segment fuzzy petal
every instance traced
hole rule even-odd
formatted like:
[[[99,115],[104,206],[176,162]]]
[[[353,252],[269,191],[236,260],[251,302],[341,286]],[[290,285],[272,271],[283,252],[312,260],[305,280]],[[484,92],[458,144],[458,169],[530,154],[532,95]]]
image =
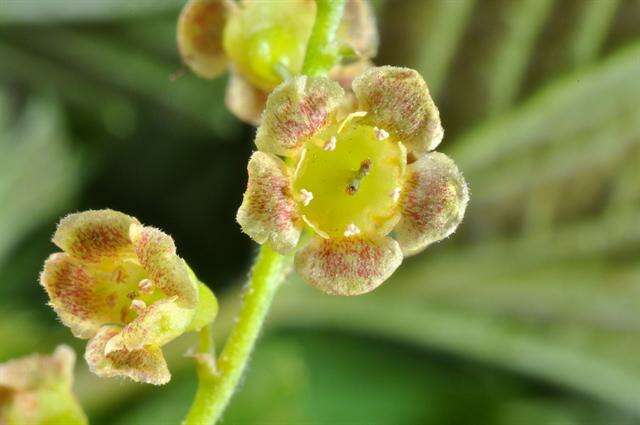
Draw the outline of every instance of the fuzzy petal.
[[[193,318],[195,313],[195,309],[189,309],[181,308],[176,302],[177,297],[158,301],[145,309],[143,313],[130,323],[124,327],[121,333],[124,346],[129,351],[139,350],[148,345],[152,345],[160,347],[182,334],[190,323]],[[108,346],[106,351],[111,351]]]
[[[122,255],[131,254],[131,247],[129,237],[129,228],[131,224],[140,224],[136,219],[120,212],[105,209],[103,210],[92,210],[68,215],[61,220],[53,237],[53,242],[63,250],[73,257],[88,262],[98,262],[103,260],[114,259]]]
[[[178,21],[177,37],[178,47],[184,63],[196,74],[204,78],[213,78],[221,74],[227,68],[227,61],[222,42],[227,10],[227,1],[221,0],[190,0],[183,8]]]
[[[184,261],[176,255],[176,248],[171,237],[158,229],[152,227],[139,225],[132,225],[129,233],[139,262],[148,274],[150,279],[168,296],[177,296],[179,304],[184,307],[193,308],[197,305],[198,297],[197,283],[191,279],[188,268]]]
[[[339,32],[340,38],[353,48],[362,58],[372,58],[376,55],[379,44],[379,38],[374,14],[368,0],[348,0],[345,5],[344,15],[340,27]]]
[[[119,314],[116,306],[117,298],[114,292],[105,290],[98,283],[85,267],[81,265],[69,255],[65,253],[54,253],[45,262],[44,269],[40,277],[40,282],[47,292],[50,299],[50,303],[63,323],[70,328],[74,335],[80,338],[91,338],[104,323],[119,322]]]
[[[255,142],[258,148],[265,152],[286,156],[293,156],[306,140],[319,132],[332,122],[333,117],[344,95],[344,90],[335,82],[323,77],[316,77],[298,76],[281,84],[269,95],[261,124],[258,130]]]
[[[336,295],[360,295],[371,291],[380,285],[395,271],[402,261],[402,255],[398,242],[388,237],[374,237],[353,237],[337,239],[323,239],[316,237],[304,248],[298,252],[295,258],[296,269],[306,282],[329,294]]]
[[[430,95],[427,85],[419,73],[412,69],[387,66],[370,68],[353,81],[353,90],[359,102],[358,109],[370,112],[365,120],[396,135],[407,147],[409,151],[421,155],[436,148],[443,138],[444,132],[440,121],[439,112]]]
[[[294,200],[292,196],[290,175],[283,161],[273,155],[258,151],[252,155],[248,167],[249,178],[247,189],[244,195],[243,201],[238,211],[236,219],[241,226],[243,231],[258,243],[269,242],[274,250],[285,253],[294,248],[298,242],[301,230],[301,220]]]
[[[469,198],[468,189],[465,180],[453,161],[443,153],[431,152],[407,167],[408,177],[404,187],[401,200],[402,214],[400,221],[395,229],[396,238],[400,244],[405,255],[412,255],[418,253],[430,244],[445,238],[454,232],[463,218]]]
[[[267,98],[267,94],[248,83],[244,78],[235,72],[231,72],[229,81],[227,86],[225,100],[226,105],[233,114],[241,120],[249,124],[257,126],[260,122],[262,113],[265,107]]]
[[[114,326],[104,326],[87,345],[85,357],[91,371],[101,377],[107,377],[126,376],[137,382],[159,385],[167,383],[170,379],[170,373],[160,348],[156,346],[147,346],[140,350],[128,351],[123,347],[106,354],[106,347],[108,343],[113,346],[119,346],[118,342],[121,338],[121,328]],[[110,341],[115,338],[114,342]]]
[[[39,354],[35,354],[9,361],[0,365],[0,388],[4,388],[16,391],[28,391],[40,388],[57,386],[70,387],[72,380],[72,373],[75,362],[75,352],[69,347],[65,345],[59,345],[51,356]]]

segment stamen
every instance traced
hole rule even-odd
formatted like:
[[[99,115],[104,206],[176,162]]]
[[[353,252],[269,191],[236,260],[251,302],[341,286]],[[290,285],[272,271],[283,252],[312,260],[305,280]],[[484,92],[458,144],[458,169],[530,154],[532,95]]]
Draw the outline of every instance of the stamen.
[[[401,189],[402,188],[398,187],[391,192],[391,196],[394,203],[398,201],[400,196],[401,190]]]
[[[314,196],[313,193],[305,189],[301,189],[300,194],[302,203],[304,206],[308,206],[313,199]]]
[[[374,129],[375,135],[378,141],[382,141],[387,139],[389,137],[389,133],[383,129],[376,127],[374,127]]]
[[[369,158],[361,162],[360,167],[355,176],[348,184],[346,188],[346,192],[348,195],[352,195],[356,193],[360,186],[362,179],[368,175],[371,170],[372,166],[372,162]]]
[[[323,147],[323,150],[327,151],[331,151],[335,150],[337,142],[337,140],[336,136],[332,136],[325,144]]]
[[[350,223],[346,228],[344,232],[344,236],[346,237],[350,237],[356,235],[360,233],[360,229],[353,223]]]
[[[131,309],[135,311],[135,312],[139,314],[143,313],[146,308],[147,307],[145,302],[141,300],[137,299],[136,299],[131,302]]]
[[[139,291],[143,294],[148,294],[152,293],[154,289],[154,285],[152,280],[148,279],[142,279],[138,284]]]

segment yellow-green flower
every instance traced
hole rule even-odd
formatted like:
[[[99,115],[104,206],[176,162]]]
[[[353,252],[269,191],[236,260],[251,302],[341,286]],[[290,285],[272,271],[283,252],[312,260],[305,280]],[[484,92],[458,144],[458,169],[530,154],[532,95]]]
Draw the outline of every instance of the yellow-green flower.
[[[197,330],[213,320],[217,311],[215,298],[205,285],[199,283],[185,262],[177,254],[172,238],[158,229],[141,225],[138,220],[125,214],[110,210],[98,210],[72,214],[62,219],[52,241],[65,252],[52,254],[46,261],[40,282],[49,295],[50,303],[63,323],[68,326],[76,337],[90,339],[85,356],[91,370],[101,377],[126,376],[135,381],[161,385],[169,381],[170,375],[161,347],[183,333]]]
[[[72,392],[73,370],[75,359],[75,354],[71,348],[63,345],[57,348],[51,356],[34,354],[0,364],[0,424],[5,425],[80,425],[87,424],[87,419],[75,397]]]
[[[242,120],[254,124],[258,123],[268,94],[286,78],[300,73],[304,59],[307,42],[311,33],[316,11],[315,0],[242,0],[238,2],[230,0],[190,0],[183,9],[178,22],[178,46],[184,62],[198,75],[205,78],[214,78],[229,68],[231,72],[226,98],[227,107]],[[358,62],[343,66],[335,66],[331,77],[348,85],[356,74],[369,64],[368,59],[374,57],[379,43],[373,14],[367,0],[347,0],[344,17],[337,36],[344,48],[350,50],[359,58]]]
[[[463,217],[468,200],[467,185],[453,161],[445,155],[433,151],[444,137],[438,111],[421,76],[414,70],[387,66],[370,68],[352,82],[356,102],[346,98],[341,86],[327,78],[296,77],[282,84],[270,95],[255,141],[259,150],[253,154],[248,165],[249,182],[237,219],[243,230],[258,243],[269,243],[277,252],[286,253],[296,249],[303,228],[309,229],[313,236],[308,244],[296,252],[295,263],[298,273],[309,283],[330,294],[357,295],[371,291],[387,279],[400,264],[404,255],[412,255],[453,233]]]

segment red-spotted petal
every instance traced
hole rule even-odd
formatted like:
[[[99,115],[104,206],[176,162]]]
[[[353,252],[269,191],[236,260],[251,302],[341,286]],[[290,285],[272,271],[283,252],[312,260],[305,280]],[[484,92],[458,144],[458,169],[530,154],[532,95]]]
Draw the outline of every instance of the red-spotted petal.
[[[75,362],[75,352],[69,347],[65,345],[59,345],[52,355],[33,354],[0,364],[0,388],[5,388],[16,391],[27,391],[49,386],[57,386],[70,387],[72,380],[72,373]]]
[[[240,75],[235,72],[231,72],[229,81],[226,89],[225,104],[233,114],[241,120],[252,125],[259,125],[262,113],[265,107],[267,98],[267,94],[252,85],[248,82]]]
[[[45,289],[50,299],[50,303],[63,323],[70,328],[74,335],[80,338],[91,338],[103,324],[120,322],[120,314],[117,306],[120,299],[111,285],[100,285],[88,269],[77,260],[65,253],[54,253],[45,262],[44,270],[40,277],[41,284]]]
[[[104,326],[87,345],[85,357],[91,371],[101,377],[109,377],[124,376],[138,382],[160,385],[167,383],[171,376],[160,347],[154,346],[148,346],[138,350],[130,351],[126,350],[121,342],[121,328],[114,326]],[[106,354],[106,347],[108,343],[113,347],[120,347]],[[115,341],[111,342],[114,337]]]
[[[370,68],[353,81],[353,88],[359,103],[358,109],[369,112],[364,119],[372,124],[393,134],[406,145],[409,151],[421,155],[436,148],[443,138],[444,132],[440,121],[439,112],[430,95],[427,85],[419,73],[412,69],[387,66]]]
[[[123,328],[121,335],[124,346],[128,351],[139,350],[148,345],[162,346],[182,334],[189,325],[195,314],[195,309],[188,309],[180,307],[176,302],[177,297],[170,298],[158,301],[144,309],[136,319]],[[106,351],[112,351],[108,346]]]
[[[339,30],[339,34],[340,38],[352,47],[361,57],[368,58],[373,58],[377,53],[379,42],[379,38],[374,13],[368,0],[350,0],[345,3],[344,15]]]
[[[344,90],[335,82],[323,77],[316,77],[298,76],[279,85],[268,97],[261,124],[258,130],[255,142],[258,148],[265,152],[287,156],[293,156],[306,140],[319,132],[331,123],[335,113],[344,95]]]
[[[97,262],[107,259],[112,259],[131,254],[131,246],[129,238],[129,228],[131,224],[140,224],[136,219],[120,212],[106,209],[102,210],[92,210],[68,215],[61,220],[53,237],[53,242],[63,250],[75,258],[88,262]]]
[[[300,236],[301,228],[301,220],[292,194],[290,176],[287,168],[282,160],[273,155],[258,151],[251,156],[248,167],[249,178],[246,192],[236,218],[243,231],[258,243],[270,243],[273,249],[285,254],[296,246]]]
[[[176,248],[171,237],[158,229],[152,227],[139,225],[132,225],[129,233],[138,260],[153,282],[166,296],[178,296],[178,304],[184,307],[193,308],[197,305],[198,297],[197,283],[191,279],[188,268],[184,261],[176,255]]]
[[[297,271],[307,283],[317,287],[328,294],[337,295],[360,295],[371,291],[380,285],[395,271],[402,261],[402,255],[398,242],[388,237],[348,237],[337,239],[323,239],[316,237],[304,248],[295,255],[295,266]]]
[[[184,63],[195,73],[204,78],[213,78],[224,72],[227,66],[227,61],[222,42],[227,10],[228,2],[223,0],[189,0],[183,8],[178,21],[177,36],[178,47]]]
[[[414,163],[409,165],[407,171],[408,176],[401,197],[402,217],[394,231],[405,255],[411,255],[419,252],[430,244],[445,238],[454,232],[463,218],[469,198],[468,189],[465,180],[453,161],[443,153],[432,152],[427,154]]]

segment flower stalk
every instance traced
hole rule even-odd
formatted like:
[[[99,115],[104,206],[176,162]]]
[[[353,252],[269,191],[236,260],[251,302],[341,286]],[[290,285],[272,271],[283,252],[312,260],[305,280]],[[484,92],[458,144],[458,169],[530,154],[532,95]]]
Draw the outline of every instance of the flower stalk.
[[[328,73],[339,60],[339,47],[336,42],[336,35],[344,12],[345,0],[316,0],[317,10],[314,24],[307,48],[302,70],[302,75],[315,76],[319,76]]]
[[[232,330],[219,357],[214,362],[213,343],[209,325],[201,330],[199,341],[198,387],[194,401],[182,425],[193,425],[214,424],[219,420],[228,404],[244,372],[277,290],[286,277],[292,265],[292,255],[280,255],[265,244],[261,248],[252,270],[251,276],[243,295],[244,301],[235,326]],[[335,44],[336,35],[344,10],[344,0],[317,0],[317,13],[305,57],[302,74],[324,75],[340,60],[338,50]]]
[[[250,356],[276,292],[290,270],[291,256],[283,256],[271,250],[267,245],[263,245],[254,265],[249,283],[243,294],[244,300],[237,322],[230,334],[223,350],[215,363],[215,367],[200,358],[198,369],[199,385],[193,405],[185,420],[184,425],[214,424],[220,418],[229,402],[247,365]],[[213,355],[213,345],[210,335],[210,329],[204,327],[200,336],[200,354]]]

